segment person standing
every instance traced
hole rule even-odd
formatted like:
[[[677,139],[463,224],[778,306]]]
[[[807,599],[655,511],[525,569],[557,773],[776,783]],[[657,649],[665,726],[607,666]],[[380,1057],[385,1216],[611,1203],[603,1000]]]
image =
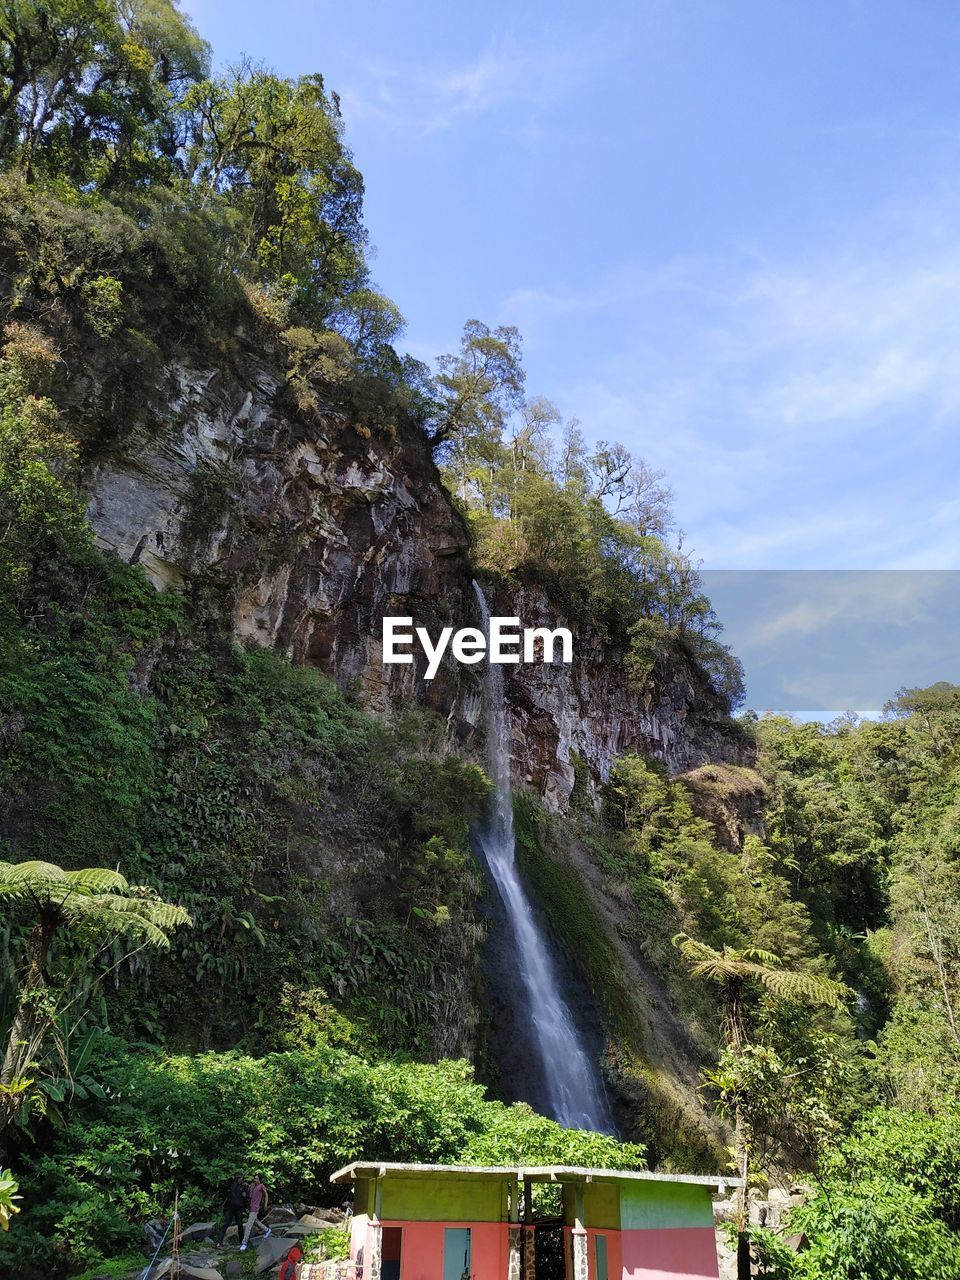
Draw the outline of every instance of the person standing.
[[[217,1240],[217,1247],[222,1246],[226,1233],[230,1226],[236,1225],[238,1233],[238,1240],[242,1237],[244,1226],[245,1211],[247,1203],[247,1191],[241,1174],[237,1173],[230,1185],[225,1198],[223,1215],[221,1220],[219,1236]]]
[[[272,1234],[271,1228],[259,1218],[261,1211],[265,1213],[269,1204],[269,1196],[260,1174],[256,1174],[249,1189],[249,1214],[247,1218],[241,1248],[246,1249],[248,1245],[250,1236],[254,1226],[259,1227],[265,1239]]]

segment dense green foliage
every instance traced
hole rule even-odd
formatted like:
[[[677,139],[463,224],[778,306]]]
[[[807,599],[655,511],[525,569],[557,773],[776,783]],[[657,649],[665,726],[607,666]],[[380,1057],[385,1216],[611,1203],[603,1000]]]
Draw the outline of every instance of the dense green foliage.
[[[171,1203],[175,1187],[183,1188],[182,1211],[191,1220],[206,1220],[220,1209],[224,1187],[237,1169],[258,1168],[277,1200],[342,1196],[326,1182],[331,1171],[355,1158],[488,1163],[555,1162],[630,1168],[642,1163],[643,1148],[593,1134],[566,1131],[523,1106],[508,1107],[486,1100],[466,1063],[448,1061],[435,1065],[369,1060],[315,1039],[313,1046],[253,1058],[236,1052],[179,1056],[111,1041],[104,1046],[99,1070],[109,1089],[110,1101],[74,1107],[67,1123],[34,1159],[23,1189],[30,1208],[29,1221],[6,1241],[0,1259],[26,1276],[47,1275],[52,1243],[62,1265],[74,1266],[126,1252],[139,1241],[138,1224]]]
[[[416,712],[386,724],[359,710],[325,678],[210,633],[196,604],[154,591],[142,572],[96,550],[71,478],[72,453],[52,402],[25,390],[49,370],[49,347],[31,332],[21,330],[8,339],[0,366],[7,401],[0,423],[0,573],[0,698],[5,724],[0,770],[5,799],[0,835],[20,858],[43,857],[69,869],[106,863],[188,909],[196,927],[178,937],[169,957],[141,963],[112,999],[114,1026],[134,1034],[164,1034],[184,1043],[235,1043],[277,1019],[277,1008],[255,998],[295,974],[304,986],[328,984],[347,1006],[365,1009],[368,1034],[388,1047],[459,1050],[469,1030],[470,976],[481,934],[469,918],[477,891],[466,827],[487,789],[481,770],[445,753],[440,726]],[[342,870],[333,880],[314,873],[316,847],[340,851]],[[184,1007],[180,995],[185,978],[207,992],[210,1001]],[[7,971],[14,962],[18,935],[7,931],[2,941]],[[251,1026],[247,1009],[260,1006]]]
[[[613,1033],[612,1070],[630,1075],[633,1068],[618,1042],[624,1033],[615,1012],[623,982],[621,941],[639,948],[665,980],[691,1031],[713,1045],[716,1064],[704,1072],[705,1095],[725,1118],[739,1117],[751,1149],[751,1177],[761,1187],[770,1175],[817,1177],[825,1190],[794,1220],[816,1243],[798,1275],[921,1275],[920,1258],[956,1274],[955,1172],[934,1153],[954,1146],[958,1092],[960,982],[957,814],[960,749],[960,693],[953,685],[901,692],[875,724],[845,717],[833,725],[800,724],[781,717],[748,718],[743,729],[757,740],[757,771],[714,764],[672,780],[660,765],[637,756],[624,756],[612,771],[600,819],[579,805],[580,845],[603,870],[607,890],[617,905],[614,930],[598,911],[579,911],[565,880],[583,875],[554,853],[555,868],[540,848],[530,863],[545,906],[606,1003]],[[696,991],[669,957],[670,939],[679,931],[694,937],[703,955],[735,956],[757,949],[769,953],[813,990],[825,978],[841,978],[859,997],[847,1010],[814,1010],[747,977],[739,997],[739,1047],[716,1044],[723,1011],[707,991]],[[633,1001],[634,1026],[657,1015]],[[928,1197],[942,1197],[932,1219]],[[777,1242],[764,1238],[766,1253],[777,1253]]]
[[[56,1065],[67,1082],[81,1071],[69,1048],[73,1032],[83,1019],[83,1008],[94,986],[99,958],[120,951],[128,962],[145,947],[168,948],[173,932],[192,923],[183,907],[163,901],[152,888],[130,885],[119,872],[99,867],[68,871],[48,862],[29,860],[11,863],[0,862],[0,901],[4,904],[14,952],[22,950],[15,976],[16,991],[9,1002],[9,1020],[0,1033],[0,1138],[15,1120],[26,1124],[31,1109],[56,1095],[56,1080],[43,1072],[44,1051],[56,1053]],[[16,946],[25,933],[25,946]]]
[[[43,850],[69,867],[109,861],[187,907],[195,924],[166,957],[141,966],[128,994],[118,993],[117,1023],[137,1033],[163,1031],[185,1042],[207,1037],[215,1043],[255,1031],[244,1012],[259,993],[293,973],[363,1004],[373,963],[385,1006],[370,1005],[371,1034],[406,1044],[446,1034],[454,990],[446,975],[469,968],[474,935],[462,915],[476,892],[466,842],[466,820],[486,791],[478,769],[444,755],[430,720],[417,714],[386,726],[350,705],[328,681],[258,651],[169,645],[151,626],[169,607],[137,573],[90,551],[90,568],[100,576],[77,581],[87,600],[82,615],[53,613],[48,626],[13,635],[0,681],[0,697],[16,727],[1,762],[8,801],[4,833],[22,857]],[[312,850],[319,845],[378,867],[387,892],[358,876],[350,888],[313,875]],[[185,978],[206,990],[208,1002],[183,1008],[179,993]],[[264,1007],[255,1024],[272,1016]]]
[[[953,1280],[960,1272],[960,1112],[953,1101],[938,1119],[922,1113],[882,1109],[871,1112],[844,1142],[824,1160],[817,1196],[791,1215],[790,1230],[804,1232],[809,1246],[797,1255],[788,1253],[771,1233],[756,1232],[757,1251],[766,1262],[763,1273],[772,1280],[818,1280],[825,1275],[851,1280]]]
[[[867,1030],[879,1031],[878,1080],[885,1093],[907,1108],[937,1108],[944,1097],[957,1096],[960,1055],[960,954],[957,923],[960,918],[960,689],[943,684],[926,691],[904,691],[888,706],[886,718],[880,723],[842,721],[829,729],[772,718],[760,722],[761,766],[770,787],[769,842],[796,896],[807,904],[818,936],[848,977],[865,995],[863,1015]]]
[[[185,247],[193,230],[207,224],[229,255],[220,272],[240,266],[293,300],[299,314],[326,328],[339,321],[358,351],[392,336],[399,322],[392,308],[371,290],[365,262],[361,178],[342,143],[338,106],[317,75],[288,81],[251,66],[240,66],[223,77],[209,78],[209,51],[172,0],[82,0],[68,5],[16,0],[5,7],[0,54],[0,148],[5,166],[30,183],[74,199],[108,231],[130,213],[162,236],[161,221],[174,221],[167,246]],[[122,320],[123,282],[108,271],[61,284],[88,292],[93,312]],[[145,265],[136,244],[128,244],[126,257]]]
[[[819,1160],[819,1194],[793,1217],[791,1229],[807,1233],[809,1249],[771,1268],[770,1275],[911,1278],[960,1275],[958,1129],[960,1045],[957,1029],[960,1006],[960,844],[957,837],[960,784],[960,688],[943,684],[924,690],[901,690],[876,724],[845,717],[832,726],[800,725],[776,717],[759,721],[760,766],[768,785],[768,844],[794,895],[806,904],[821,948],[862,994],[860,1017],[864,1029],[877,1037],[864,1045],[864,1071],[838,1086],[838,1096],[859,1096],[867,1109],[848,1138],[829,1144]],[[776,1255],[775,1242],[762,1245]]]

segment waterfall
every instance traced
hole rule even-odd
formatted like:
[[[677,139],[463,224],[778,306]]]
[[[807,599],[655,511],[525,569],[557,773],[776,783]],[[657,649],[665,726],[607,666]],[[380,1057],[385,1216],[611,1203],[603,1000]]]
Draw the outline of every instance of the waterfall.
[[[487,662],[483,687],[486,724],[488,765],[494,788],[488,815],[478,835],[485,858],[502,901],[515,950],[516,996],[521,1005],[523,1019],[532,1032],[531,1041],[539,1057],[539,1065],[547,1107],[552,1117],[567,1127],[612,1133],[614,1128],[596,1066],[583,1045],[569,1009],[561,995],[556,968],[517,869],[511,789],[509,736],[502,665]],[[485,633],[489,636],[489,610],[480,585],[474,581]]]

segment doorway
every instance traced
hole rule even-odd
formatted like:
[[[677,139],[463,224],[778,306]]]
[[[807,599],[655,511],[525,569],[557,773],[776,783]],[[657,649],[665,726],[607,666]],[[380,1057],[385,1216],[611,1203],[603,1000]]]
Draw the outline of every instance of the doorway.
[[[402,1248],[402,1227],[383,1227],[381,1241],[381,1280],[400,1280],[400,1272]]]
[[[555,1223],[538,1223],[534,1232],[535,1266],[535,1280],[566,1280],[567,1271],[565,1256],[564,1228],[562,1222]]]
[[[444,1237],[443,1268],[443,1280],[471,1280],[471,1228],[445,1228]]]

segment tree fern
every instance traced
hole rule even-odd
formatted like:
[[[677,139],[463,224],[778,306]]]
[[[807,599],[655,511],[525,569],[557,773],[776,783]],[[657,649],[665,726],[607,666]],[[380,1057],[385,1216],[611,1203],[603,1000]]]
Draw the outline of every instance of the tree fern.
[[[672,939],[694,976],[715,983],[723,989],[723,1034],[734,1060],[741,1062],[751,1049],[747,1041],[744,1007],[744,994],[750,981],[758,983],[778,999],[793,1000],[834,1008],[842,1006],[854,993],[843,984],[822,976],[784,968],[782,958],[759,948],[735,949],[725,945],[720,951],[681,932]],[[738,1192],[738,1276],[746,1277],[750,1275],[749,1247],[744,1234],[747,1218],[746,1188],[753,1137],[749,1116],[751,1100],[742,1090],[735,1090],[733,1105],[735,1132],[735,1162],[743,1184]]]
[[[17,990],[0,1075],[0,1132],[13,1118],[22,1099],[11,1083],[26,1076],[58,1020],[76,1001],[83,984],[89,988],[93,960],[119,940],[130,944],[134,951],[146,946],[168,948],[173,930],[192,923],[189,915],[183,907],[164,901],[150,887],[130,885],[118,871],[94,867],[69,871],[43,860],[18,863],[0,862],[0,898],[28,917],[30,932],[17,981]],[[46,971],[53,943],[62,931],[73,932],[86,948],[87,960],[82,982],[52,987]]]

